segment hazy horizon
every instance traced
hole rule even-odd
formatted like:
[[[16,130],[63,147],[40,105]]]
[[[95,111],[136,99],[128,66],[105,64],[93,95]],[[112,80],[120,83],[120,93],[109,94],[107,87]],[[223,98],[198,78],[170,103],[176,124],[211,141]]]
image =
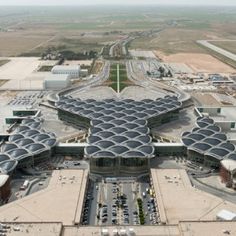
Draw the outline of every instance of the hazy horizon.
[[[94,0],[90,1],[86,0],[42,0],[35,1],[29,0],[0,0],[0,5],[3,6],[51,6],[51,5],[55,6],[68,5],[68,6],[73,5],[124,5],[167,5],[171,6],[171,5],[175,6],[182,5],[195,6],[199,5],[214,6],[236,6],[236,1],[234,0],[224,0],[216,2],[215,0],[148,0],[144,2],[143,0],[113,0],[112,2],[107,0]]]

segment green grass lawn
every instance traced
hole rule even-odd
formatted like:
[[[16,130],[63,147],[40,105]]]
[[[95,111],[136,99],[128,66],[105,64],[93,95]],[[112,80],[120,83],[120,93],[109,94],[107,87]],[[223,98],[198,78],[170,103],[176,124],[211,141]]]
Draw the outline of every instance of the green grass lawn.
[[[119,64],[119,68],[120,82],[120,91],[121,91],[126,87],[128,86],[127,82],[128,80],[127,73],[125,65]],[[112,64],[114,65],[111,65],[110,71],[110,75],[109,79],[112,83],[111,82],[110,87],[114,89],[117,93],[117,64]]]

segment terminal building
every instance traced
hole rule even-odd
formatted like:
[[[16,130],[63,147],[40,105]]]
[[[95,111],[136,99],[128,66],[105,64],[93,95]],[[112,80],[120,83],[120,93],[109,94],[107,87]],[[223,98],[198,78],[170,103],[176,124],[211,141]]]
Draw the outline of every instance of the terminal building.
[[[231,159],[233,154],[235,154],[235,146],[227,140],[227,136],[222,132],[221,133],[221,128],[214,123],[214,120],[207,117],[198,117],[197,122],[197,127],[193,128],[192,132],[184,132],[182,135],[182,141],[185,146],[187,150],[187,155],[188,159],[192,161],[214,169],[220,169],[220,162],[225,159]]]
[[[52,155],[53,149],[57,144],[57,140],[54,133],[44,131],[41,127],[43,121],[39,118],[29,118],[23,120],[21,124],[17,127],[13,134],[8,137],[8,140],[4,140],[1,144],[0,151],[0,173],[5,174],[11,175],[16,168],[27,167],[33,166],[43,160],[47,159]]]
[[[90,170],[92,174],[113,175],[126,175],[147,173],[150,167],[150,159],[155,156],[155,150],[150,133],[150,128],[163,124],[177,118],[179,110],[182,105],[176,97],[166,96],[155,101],[147,99],[140,101],[135,101],[131,99],[120,100],[108,99],[101,101],[90,99],[82,101],[83,100],[62,96],[56,104],[58,111],[58,115],[61,120],[71,123],[75,125],[84,127],[89,129],[89,133],[87,141],[88,145],[85,147],[84,154],[90,161]]]

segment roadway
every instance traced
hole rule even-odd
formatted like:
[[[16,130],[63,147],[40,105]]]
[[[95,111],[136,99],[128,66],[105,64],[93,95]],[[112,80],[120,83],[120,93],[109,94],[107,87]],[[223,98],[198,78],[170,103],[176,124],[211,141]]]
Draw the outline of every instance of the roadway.
[[[236,62],[236,54],[230,52],[226,50],[212,44],[206,40],[198,40],[197,43],[202,45],[203,46],[208,48],[228,58]]]

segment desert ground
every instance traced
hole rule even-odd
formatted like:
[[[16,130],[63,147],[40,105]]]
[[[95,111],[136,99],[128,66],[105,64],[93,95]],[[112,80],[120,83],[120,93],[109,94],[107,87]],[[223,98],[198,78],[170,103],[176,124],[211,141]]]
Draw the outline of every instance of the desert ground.
[[[169,55],[167,55],[159,51],[155,51],[156,56],[158,57],[165,62],[172,63],[183,63],[190,67],[194,72],[213,73],[235,73],[236,71],[236,70],[226,64],[222,62],[210,55],[202,53],[180,53]]]

